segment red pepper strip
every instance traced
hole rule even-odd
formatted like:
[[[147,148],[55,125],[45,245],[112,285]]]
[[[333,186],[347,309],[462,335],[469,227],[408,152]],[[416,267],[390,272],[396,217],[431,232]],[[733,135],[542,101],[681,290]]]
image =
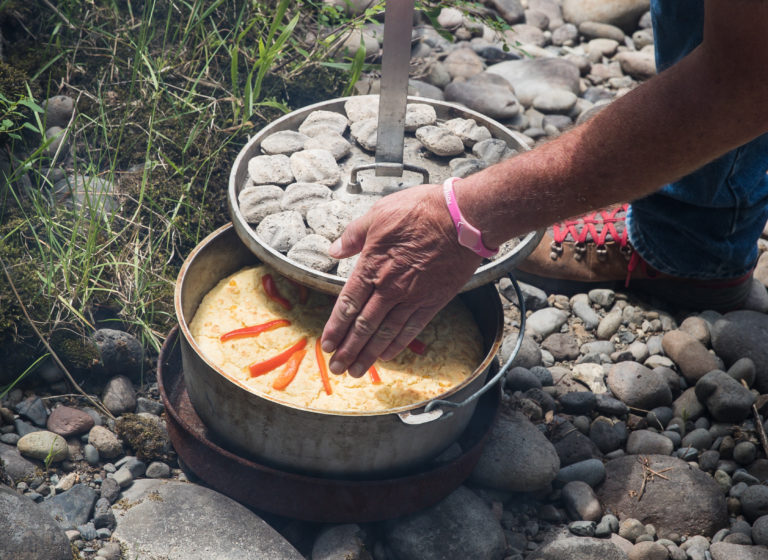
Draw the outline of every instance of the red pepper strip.
[[[331,395],[332,391],[328,372],[321,346],[321,341],[319,337],[316,342],[315,349],[316,356],[318,364],[320,370],[320,374],[321,378],[326,394]]]
[[[286,363],[294,353],[302,349],[306,346],[307,341],[306,337],[304,337],[289,348],[277,355],[262,362],[257,362],[250,365],[249,370],[252,377],[263,375]]]
[[[233,339],[255,336],[261,333],[284,326],[290,326],[291,322],[285,319],[277,319],[263,324],[250,326],[234,330],[221,335],[220,341],[223,342]]]
[[[293,309],[290,301],[283,297],[280,293],[276,282],[270,273],[262,276],[262,284],[267,296],[287,310]]]
[[[407,347],[413,352],[419,355],[423,355],[426,350],[426,344],[418,339],[415,339],[409,343]]]
[[[309,295],[309,291],[307,287],[289,278],[285,279],[297,288],[299,293],[299,303],[303,305],[307,303]]]
[[[375,366],[373,364],[369,369],[368,371],[370,375],[372,384],[379,384],[382,382],[377,370]]]
[[[297,374],[299,367],[307,351],[305,348],[294,353],[289,359],[285,367],[278,377],[274,381],[272,387],[277,390],[284,390],[290,384]]]

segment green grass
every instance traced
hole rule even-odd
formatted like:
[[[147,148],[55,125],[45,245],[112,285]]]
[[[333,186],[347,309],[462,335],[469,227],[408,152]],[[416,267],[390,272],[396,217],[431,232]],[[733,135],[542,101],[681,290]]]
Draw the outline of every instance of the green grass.
[[[183,259],[204,236],[229,219],[225,195],[230,167],[249,135],[286,111],[349,92],[367,66],[363,49],[340,61],[331,56],[349,30],[382,17],[382,6],[375,6],[354,19],[318,0],[255,2],[229,2],[222,0],[167,0],[30,3],[13,0],[0,0],[0,22],[6,42],[9,72],[0,67],[0,148],[14,155],[0,190],[0,255],[33,321],[46,338],[60,329],[86,336],[97,323],[112,320],[116,328],[127,328],[156,350],[175,321],[172,290]],[[37,342],[4,275],[0,277],[0,387],[35,365],[43,350]],[[64,142],[74,148],[75,157],[69,162],[66,146],[53,153],[41,139],[46,128],[39,105],[44,98],[61,93],[77,99],[77,110]],[[45,170],[63,164],[71,184],[50,181]],[[433,18],[439,3],[420,4]],[[18,352],[20,342],[32,352]]]

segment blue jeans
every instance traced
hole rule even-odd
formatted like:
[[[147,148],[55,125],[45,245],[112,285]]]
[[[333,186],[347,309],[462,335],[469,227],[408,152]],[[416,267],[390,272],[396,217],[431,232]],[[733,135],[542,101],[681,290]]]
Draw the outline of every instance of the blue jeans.
[[[757,258],[757,242],[768,217],[768,133],[726,154],[678,181],[668,184],[655,193],[632,203],[627,218],[629,238],[633,246],[650,265],[664,273],[682,277],[706,279],[737,278],[749,272]],[[703,0],[651,0],[657,67],[660,72],[685,56],[701,42],[704,17]],[[713,121],[720,116],[711,114]]]

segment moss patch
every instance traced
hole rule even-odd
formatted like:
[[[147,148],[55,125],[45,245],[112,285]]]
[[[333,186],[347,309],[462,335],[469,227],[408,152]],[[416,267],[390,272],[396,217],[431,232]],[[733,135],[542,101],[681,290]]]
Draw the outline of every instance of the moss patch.
[[[143,461],[161,460],[168,461],[169,457],[170,442],[166,433],[157,422],[145,417],[135,414],[125,414],[116,420],[116,431],[118,436],[133,449],[139,459]]]

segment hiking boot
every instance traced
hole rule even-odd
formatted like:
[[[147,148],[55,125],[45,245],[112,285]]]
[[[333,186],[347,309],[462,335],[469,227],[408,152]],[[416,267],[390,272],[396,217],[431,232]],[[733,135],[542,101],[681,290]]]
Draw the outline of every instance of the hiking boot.
[[[741,308],[750,294],[752,271],[738,278],[709,280],[675,277],[660,272],[651,267],[629,243],[625,220],[628,207],[626,203],[554,224],[547,231],[538,246],[517,268],[516,275],[519,279],[553,293],[572,294],[598,288],[626,289],[656,296],[682,308],[728,310]]]

